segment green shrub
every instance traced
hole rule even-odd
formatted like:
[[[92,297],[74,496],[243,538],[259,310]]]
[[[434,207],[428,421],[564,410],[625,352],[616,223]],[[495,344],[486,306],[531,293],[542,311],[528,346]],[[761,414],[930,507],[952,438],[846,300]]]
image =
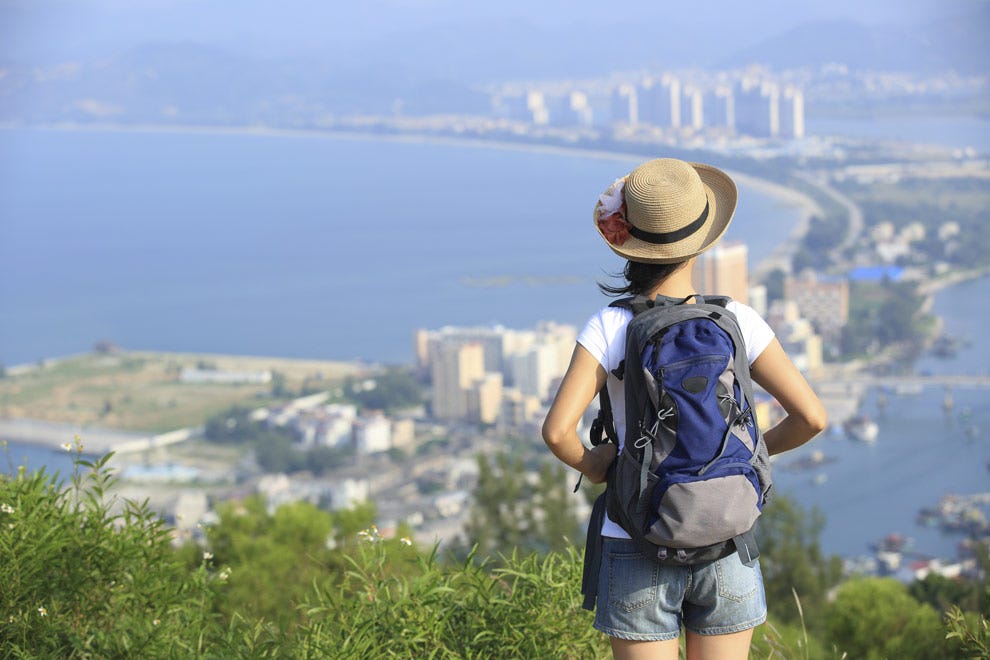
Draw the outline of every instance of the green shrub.
[[[14,475],[0,475],[0,647],[8,657],[160,657],[187,656],[203,653],[208,631],[216,625],[210,611],[220,580],[202,564],[191,572],[178,561],[170,546],[170,531],[146,504],[106,497],[113,480],[106,456],[94,462],[78,460],[68,488],[43,470],[29,474],[22,468]]]
[[[939,615],[930,605],[919,603],[911,597],[905,585],[891,578],[855,578],[839,586],[834,602],[829,605],[826,621],[829,638],[836,646],[849,653],[849,657],[869,660],[887,658],[933,658],[950,657]]]
[[[476,563],[473,556],[457,567],[445,568],[437,562],[436,553],[420,558],[420,571],[416,576],[398,575],[388,569],[389,550],[372,534],[351,562],[343,583],[333,590],[318,590],[300,632],[300,657],[342,657],[529,658],[588,658],[609,656],[607,639],[591,628],[590,616],[580,608],[581,559],[574,550],[559,554],[506,557],[503,567],[491,568],[484,562]]]

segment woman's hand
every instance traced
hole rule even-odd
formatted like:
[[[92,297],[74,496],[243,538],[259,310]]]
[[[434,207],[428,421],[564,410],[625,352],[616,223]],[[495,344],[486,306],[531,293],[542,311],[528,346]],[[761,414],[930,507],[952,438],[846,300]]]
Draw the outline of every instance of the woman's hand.
[[[602,483],[606,480],[609,467],[615,459],[617,454],[617,446],[611,442],[605,442],[594,447],[586,453],[585,459],[582,463],[582,474],[590,481],[595,484]]]
[[[752,378],[780,403],[787,414],[779,423],[764,433],[764,439],[770,456],[801,446],[826,428],[827,416],[824,407],[801,373],[796,368],[775,338],[752,364],[751,369]]]

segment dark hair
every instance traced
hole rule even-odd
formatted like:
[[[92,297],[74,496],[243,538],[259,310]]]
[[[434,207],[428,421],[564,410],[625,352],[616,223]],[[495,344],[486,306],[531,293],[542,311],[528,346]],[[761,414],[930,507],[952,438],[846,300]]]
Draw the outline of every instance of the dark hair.
[[[623,286],[613,286],[599,282],[598,287],[607,296],[638,295],[645,293],[653,289],[683,265],[684,261],[666,264],[658,264],[627,261],[623,273],[610,274],[611,277],[624,278],[627,283]]]

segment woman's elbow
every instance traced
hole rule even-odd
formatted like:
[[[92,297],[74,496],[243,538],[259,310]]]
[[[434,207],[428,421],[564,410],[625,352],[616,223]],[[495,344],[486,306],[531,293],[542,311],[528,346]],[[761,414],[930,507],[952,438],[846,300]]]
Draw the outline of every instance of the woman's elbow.
[[[552,420],[548,417],[543,423],[541,432],[545,444],[552,449],[553,448],[561,444],[563,433],[560,427],[554,424]]]
[[[819,404],[812,409],[807,411],[802,415],[803,421],[810,433],[812,437],[824,431],[828,423],[827,413],[823,405]]]

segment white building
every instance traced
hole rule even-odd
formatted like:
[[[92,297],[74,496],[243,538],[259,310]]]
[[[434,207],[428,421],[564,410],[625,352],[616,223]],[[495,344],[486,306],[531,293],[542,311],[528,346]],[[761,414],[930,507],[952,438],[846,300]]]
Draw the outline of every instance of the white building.
[[[391,426],[389,420],[382,414],[359,417],[353,424],[355,446],[359,454],[369,454],[387,451],[391,448]]]
[[[363,478],[358,479],[348,478],[334,482],[329,485],[328,495],[329,505],[332,510],[340,510],[353,508],[354,506],[370,499],[370,485],[368,480]]]

